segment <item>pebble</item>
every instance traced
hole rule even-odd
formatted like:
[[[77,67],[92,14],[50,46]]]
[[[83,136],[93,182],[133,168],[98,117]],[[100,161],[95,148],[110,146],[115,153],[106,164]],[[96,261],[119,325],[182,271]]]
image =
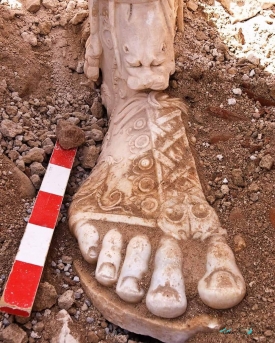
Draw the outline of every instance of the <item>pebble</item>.
[[[73,25],[77,25],[82,23],[88,16],[88,12],[87,10],[84,10],[80,11],[74,15],[74,16],[70,21],[71,24]]]
[[[237,95],[241,95],[242,94],[242,90],[239,88],[233,88],[232,90],[233,94]]]
[[[40,283],[35,300],[33,308],[34,311],[40,311],[51,308],[56,302],[57,298],[57,293],[54,286],[47,282],[43,282],[45,283]]]
[[[19,135],[23,132],[23,129],[21,125],[14,122],[8,119],[5,119],[1,121],[0,131],[4,137],[11,138],[13,138]]]
[[[62,309],[68,310],[74,303],[75,299],[73,290],[68,290],[62,294],[58,299],[58,306]]]
[[[26,0],[25,5],[27,10],[32,13],[37,13],[35,12],[39,11],[40,7],[40,0]]]
[[[246,248],[246,244],[244,238],[243,239],[242,235],[238,235],[234,236],[234,250],[235,252],[239,252]]]
[[[21,36],[25,42],[30,44],[32,46],[36,46],[38,45],[38,41],[36,35],[32,32],[23,32],[21,35]]]
[[[274,159],[270,154],[266,154],[268,155],[263,156],[260,161],[259,165],[260,167],[269,171],[273,167],[274,163]]]
[[[235,98],[232,98],[228,99],[228,105],[235,105],[237,102]]]

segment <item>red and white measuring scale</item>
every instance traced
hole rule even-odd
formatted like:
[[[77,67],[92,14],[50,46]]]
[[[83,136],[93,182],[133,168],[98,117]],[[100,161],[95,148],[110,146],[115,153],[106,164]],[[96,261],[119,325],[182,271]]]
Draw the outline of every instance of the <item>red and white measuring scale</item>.
[[[66,150],[62,149],[60,145],[56,142],[51,158],[38,194],[30,217],[23,236],[10,274],[5,287],[0,303],[0,311],[20,316],[27,317],[30,315],[43,270],[45,262],[59,214],[65,191],[76,153],[76,149]]]

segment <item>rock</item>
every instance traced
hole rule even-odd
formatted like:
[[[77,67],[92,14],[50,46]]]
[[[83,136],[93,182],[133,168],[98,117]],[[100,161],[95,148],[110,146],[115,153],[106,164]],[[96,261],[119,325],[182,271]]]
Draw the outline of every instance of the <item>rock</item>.
[[[4,137],[11,138],[13,138],[23,132],[23,130],[22,126],[8,119],[5,119],[1,121],[0,131]]]
[[[272,6],[275,2],[274,0],[267,1],[251,0],[240,1],[232,0],[219,0],[220,2],[224,7],[233,17],[233,22],[236,22],[246,20],[254,16],[263,9],[266,9]]]
[[[63,149],[70,149],[78,147],[84,143],[85,141],[85,132],[75,125],[63,120],[59,120],[56,129],[56,135],[59,142]]]
[[[83,152],[83,158],[81,162],[82,167],[85,168],[92,169],[95,165],[98,158],[99,153],[99,149],[95,146],[91,146],[89,147],[84,147]]]
[[[45,35],[49,34],[52,28],[52,24],[51,21],[43,21],[45,22],[40,22],[38,26],[38,27],[40,30],[40,34]]]
[[[5,79],[1,79],[3,80],[0,80],[0,93],[4,94],[6,92],[7,88],[7,83]]]
[[[11,324],[3,330],[2,334],[3,340],[6,343],[26,343],[28,342],[28,338],[27,333],[16,324],[13,323]]]
[[[42,5],[47,9],[53,9],[57,7],[58,5],[58,1],[56,0],[42,0]]]
[[[43,149],[41,148],[35,147],[31,149],[30,149],[27,154],[23,156],[23,159],[24,163],[28,164],[34,162],[43,162],[45,153]]]
[[[232,172],[232,177],[234,185],[238,186],[239,187],[244,187],[245,184],[244,183],[243,173],[241,169],[233,169]]]
[[[265,336],[267,337],[271,337],[273,335],[273,331],[271,330],[266,330],[264,333]]]
[[[240,235],[236,235],[234,238],[234,248],[235,252],[239,252],[246,248],[246,244],[244,238]]]
[[[6,106],[5,110],[8,115],[12,116],[16,115],[18,110],[16,106]]]
[[[259,65],[260,64],[260,60],[258,56],[256,56],[254,52],[249,52],[246,57],[247,60],[251,62],[251,63],[255,65]]]
[[[97,336],[95,332],[91,331],[89,331],[87,335],[88,341],[90,343],[98,343],[99,341],[99,337]]]
[[[42,142],[42,146],[46,154],[51,154],[54,148],[54,144],[50,138],[47,138]]]
[[[36,174],[40,176],[44,175],[46,170],[41,163],[37,162],[34,162],[30,165],[31,175]]]
[[[53,343],[80,343],[80,341],[83,341],[76,338],[71,334],[70,326],[71,327],[73,326],[73,322],[70,316],[67,311],[63,309],[58,313],[56,317],[56,321],[54,323],[57,332],[56,336],[53,337],[50,342]],[[58,328],[57,321],[61,323],[63,324],[61,328],[59,326]],[[76,327],[75,330],[73,331],[76,331]]]
[[[20,195],[25,198],[33,198],[35,195],[35,189],[32,183],[29,179],[22,171],[17,168],[13,162],[8,159],[5,155],[2,155],[1,158],[4,159],[5,163],[9,165],[9,169],[15,179],[17,179],[19,185],[20,185],[18,189]]]
[[[34,311],[40,311],[51,308],[56,302],[58,296],[54,286],[48,283],[49,282],[45,282],[40,284],[37,292],[33,308]]]
[[[36,35],[32,32],[23,32],[21,35],[21,36],[25,42],[29,43],[32,46],[37,46],[38,43]]]
[[[103,112],[103,107],[101,103],[102,102],[99,102],[97,98],[93,101],[93,103],[90,110],[91,110],[91,112],[92,116],[93,116],[98,119],[102,118]]]
[[[30,177],[30,179],[32,183],[35,188],[36,189],[38,190],[39,189],[42,182],[42,181],[39,176],[40,175],[34,174]]]
[[[77,25],[81,23],[88,17],[88,13],[90,13],[86,10],[81,10],[83,11],[80,11],[74,15],[74,16],[70,21],[71,24],[73,25]]]
[[[74,294],[73,290],[67,290],[66,292],[61,295],[58,299],[58,306],[62,309],[68,310],[73,304],[75,300],[74,298]]]
[[[207,40],[208,38],[206,34],[202,31],[198,31],[196,34],[196,39],[199,41]]]
[[[268,154],[264,156],[263,156],[260,161],[259,166],[264,169],[269,170],[273,167],[274,162],[274,158],[269,154]]]
[[[96,142],[102,141],[104,137],[104,135],[102,131],[98,129],[92,129],[91,132],[91,138]]]
[[[226,185],[222,185],[221,187],[221,191],[223,195],[229,194],[230,190],[228,186],[229,185],[224,184]]]
[[[257,192],[261,189],[260,188],[256,182],[253,182],[249,185],[248,190],[250,192]]]
[[[75,69],[78,74],[80,74],[84,73],[84,61],[78,61],[76,68],[77,69]]]
[[[25,5],[26,5],[26,9],[30,12],[32,13],[36,13],[40,8],[40,0],[26,0]]]
[[[63,263],[68,264],[72,264],[73,260],[73,258],[71,256],[63,255],[62,258],[61,257]]]
[[[196,11],[198,8],[198,4],[195,2],[191,0],[189,0],[186,4],[187,8],[191,10],[192,11]]]

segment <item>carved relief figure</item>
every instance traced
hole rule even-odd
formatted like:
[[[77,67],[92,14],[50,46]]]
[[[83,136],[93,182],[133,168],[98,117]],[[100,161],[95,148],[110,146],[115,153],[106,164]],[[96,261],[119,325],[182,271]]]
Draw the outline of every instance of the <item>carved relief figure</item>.
[[[197,284],[200,299],[207,305],[216,309],[226,309],[234,306],[242,300],[246,290],[243,278],[236,264],[234,256],[225,239],[226,231],[221,226],[216,213],[205,199],[186,134],[183,119],[186,114],[186,106],[178,99],[170,98],[160,91],[167,88],[170,76],[175,68],[173,45],[175,27],[182,28],[182,7],[176,0],[89,0],[91,33],[87,44],[85,70],[87,76],[94,81],[98,78],[100,67],[103,77],[101,89],[102,98],[110,119],[109,130],[104,140],[101,154],[95,168],[75,196],[70,209],[70,227],[77,239],[84,259],[95,266],[95,277],[99,285],[115,291],[108,294],[110,304],[118,298],[133,308],[142,303],[153,317],[171,319],[183,315],[187,307],[184,274],[184,250],[191,240],[208,244],[204,273]],[[188,336],[181,335],[179,340],[158,336],[151,321],[144,332],[141,327],[134,328],[126,323],[119,323],[126,329],[153,336],[168,342],[183,342]],[[98,304],[107,319],[114,321],[114,316]]]

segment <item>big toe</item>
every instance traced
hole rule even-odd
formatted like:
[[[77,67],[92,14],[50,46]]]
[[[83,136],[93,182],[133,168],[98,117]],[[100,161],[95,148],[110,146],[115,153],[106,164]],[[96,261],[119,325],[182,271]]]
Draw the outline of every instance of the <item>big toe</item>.
[[[204,303],[210,307],[217,309],[225,309],[230,308],[238,304],[243,298],[245,294],[246,290],[245,284],[242,275],[237,275],[230,271],[224,270],[219,270],[211,273],[207,275],[199,281],[198,287],[198,291],[201,298]]]

